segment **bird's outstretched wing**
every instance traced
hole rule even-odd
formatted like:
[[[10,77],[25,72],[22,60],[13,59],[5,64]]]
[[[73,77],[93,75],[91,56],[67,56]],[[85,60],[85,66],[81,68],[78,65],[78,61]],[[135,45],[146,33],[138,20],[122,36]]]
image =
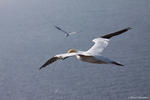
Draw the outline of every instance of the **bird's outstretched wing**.
[[[44,63],[39,69],[41,69],[54,62],[58,60],[59,59],[61,58],[58,57],[53,57],[51,58]]]
[[[96,38],[92,41],[95,43],[88,51],[86,51],[87,54],[96,55],[100,55],[101,53],[104,49],[105,48],[106,48],[109,42],[109,39],[100,38]]]
[[[56,61],[60,59],[61,60],[63,60],[69,57],[74,56],[78,54],[80,54],[80,52],[76,52],[78,53],[69,53],[59,54],[51,58],[44,63],[39,69],[41,69],[49,65],[50,64],[51,64]]]
[[[66,31],[55,25],[54,26],[55,28],[63,32],[63,34],[64,32],[66,36],[69,36],[69,33]]]
[[[129,27],[127,27],[127,28],[120,30],[119,31],[108,34],[107,34],[103,36],[100,37],[103,38],[109,39],[114,36],[119,35],[133,28]]]
[[[113,33],[107,34],[103,36],[102,36],[99,38],[94,39],[93,41],[95,44],[85,53],[95,55],[100,55],[102,51],[106,48],[109,42],[109,39],[114,36],[121,34],[131,29],[130,27],[123,29],[119,31]]]

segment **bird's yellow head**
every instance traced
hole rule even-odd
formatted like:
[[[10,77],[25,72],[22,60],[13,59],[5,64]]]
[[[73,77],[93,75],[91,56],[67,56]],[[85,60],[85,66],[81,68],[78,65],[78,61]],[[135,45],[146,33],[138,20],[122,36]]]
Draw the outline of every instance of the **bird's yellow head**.
[[[71,49],[66,52],[68,53],[74,53],[78,51],[74,49],[73,49]]]

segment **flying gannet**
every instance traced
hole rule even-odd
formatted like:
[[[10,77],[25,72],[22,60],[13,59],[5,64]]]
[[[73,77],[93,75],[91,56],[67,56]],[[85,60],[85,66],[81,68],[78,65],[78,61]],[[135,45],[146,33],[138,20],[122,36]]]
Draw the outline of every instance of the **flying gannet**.
[[[54,26],[55,28],[63,32],[65,35],[67,37],[73,34],[76,34],[78,32],[68,32],[55,25]]]
[[[76,58],[82,61],[91,63],[100,64],[112,64],[120,66],[125,66],[115,61],[101,55],[102,51],[106,48],[109,42],[109,39],[114,36],[119,35],[131,29],[130,27],[127,28],[123,29],[116,32],[104,35],[98,38],[96,38],[92,41],[95,43],[89,50],[85,51],[79,51],[75,49],[70,49],[67,53],[61,54],[59,54],[51,58],[40,67],[39,69],[41,69],[54,62],[58,60],[63,60],[69,57],[76,56]]]

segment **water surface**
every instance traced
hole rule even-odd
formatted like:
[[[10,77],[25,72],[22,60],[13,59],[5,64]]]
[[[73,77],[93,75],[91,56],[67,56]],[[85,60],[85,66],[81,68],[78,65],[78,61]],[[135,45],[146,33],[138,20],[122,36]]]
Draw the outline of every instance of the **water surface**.
[[[149,63],[150,55],[149,51],[150,47],[150,43],[149,39],[150,35],[150,23],[149,19],[150,17],[149,8],[150,10],[149,0],[82,0],[21,0],[15,0],[11,1],[1,0],[0,3],[0,48],[0,99],[3,100],[92,100],[127,100],[130,96],[141,97],[150,97],[150,68]],[[88,50],[93,44],[91,40],[103,34],[116,31],[129,26],[134,28],[133,29],[120,36],[113,38],[108,46],[103,53],[104,56],[108,57],[120,62],[126,66],[124,67],[120,67],[113,65],[97,65],[79,61],[74,58],[67,59],[64,61],[59,61],[40,71],[38,69],[45,61],[56,54],[65,52],[72,47],[81,50]],[[81,31],[80,34],[73,35],[68,38],[64,38],[64,34],[54,28],[53,25],[59,25],[69,31]]]

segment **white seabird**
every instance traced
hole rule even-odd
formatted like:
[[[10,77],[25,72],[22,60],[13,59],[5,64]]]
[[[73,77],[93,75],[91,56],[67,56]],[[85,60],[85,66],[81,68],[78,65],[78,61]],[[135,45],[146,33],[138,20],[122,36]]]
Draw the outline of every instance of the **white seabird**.
[[[67,53],[61,54],[59,54],[51,58],[39,68],[41,69],[54,62],[60,59],[63,60],[69,57],[76,56],[76,58],[82,61],[91,63],[100,64],[112,64],[120,66],[125,66],[115,61],[101,55],[102,51],[106,48],[109,42],[109,39],[114,36],[121,34],[129,30],[130,29],[132,28],[129,27],[124,29],[123,29],[119,31],[113,33],[107,34],[98,38],[96,38],[92,41],[95,43],[89,50],[85,51],[79,51],[74,49],[70,49]]]
[[[55,25],[54,26],[55,28],[61,31],[65,34],[66,37],[70,36],[70,35],[78,33],[79,32],[68,32]]]

